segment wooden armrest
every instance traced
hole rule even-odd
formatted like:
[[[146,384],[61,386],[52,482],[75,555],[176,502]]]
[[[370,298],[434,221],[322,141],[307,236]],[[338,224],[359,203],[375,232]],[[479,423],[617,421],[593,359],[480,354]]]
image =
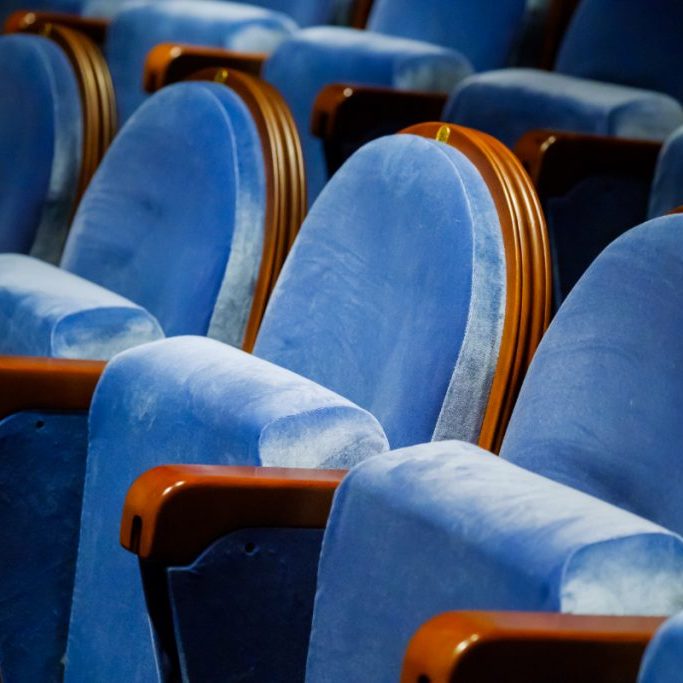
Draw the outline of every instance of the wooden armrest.
[[[657,142],[555,131],[542,130],[529,132],[521,138],[515,147],[515,152],[530,175],[541,197],[552,195],[562,195],[588,175],[616,173],[636,177],[648,183],[653,179],[661,144]]]
[[[346,472],[342,471],[249,467],[205,466],[158,466],[139,477],[129,489],[125,503],[121,528],[121,544],[142,559],[169,566],[185,565],[191,562],[214,541],[235,530],[262,527],[325,528],[334,493]]]
[[[93,361],[69,360],[33,357],[0,356],[0,419],[23,410],[85,410],[89,408],[96,385],[105,367],[105,362]]]
[[[155,46],[148,54],[145,62],[143,86],[146,91],[152,93],[172,83],[184,80],[194,73],[209,68],[225,68],[236,69],[254,76],[260,76],[263,64],[267,58],[267,54],[257,53],[244,53],[215,48],[203,47],[191,45],[168,43],[163,43]]]
[[[85,17],[64,13],[20,10],[11,14],[6,21],[4,27],[5,33],[14,33],[24,31],[35,32],[39,25],[54,24],[77,30],[90,38],[94,43],[100,47],[104,44],[110,20]]]
[[[547,683],[551,681],[566,683],[583,683],[588,680],[603,683],[635,683],[643,652],[657,629],[663,622],[664,618],[580,616],[546,613],[484,612],[454,612],[440,615],[421,627],[409,644],[404,661],[401,683],[489,683],[504,681],[508,683]]]
[[[323,138],[346,136],[361,137],[378,127],[384,127],[388,124],[394,124],[397,131],[414,124],[435,120],[440,120],[447,98],[446,94],[405,91],[388,88],[342,84],[333,84],[322,89],[316,99],[313,110],[311,128],[314,135]]]

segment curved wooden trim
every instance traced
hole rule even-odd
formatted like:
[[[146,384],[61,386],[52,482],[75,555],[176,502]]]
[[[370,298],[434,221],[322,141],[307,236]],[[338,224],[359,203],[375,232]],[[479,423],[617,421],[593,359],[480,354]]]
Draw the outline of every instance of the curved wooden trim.
[[[373,6],[374,0],[354,0],[350,20],[350,27],[358,29],[365,29],[367,26],[371,11]]]
[[[124,506],[120,536],[122,546],[144,559],[170,566],[188,565],[213,542],[233,531],[249,528],[325,528],[334,494],[346,472],[340,471],[253,467],[189,466],[158,466],[139,477],[129,489]]]
[[[490,391],[488,403],[480,431],[479,445],[494,452],[498,451],[520,386],[532,355],[549,321],[551,284],[550,275],[550,258],[546,228],[539,201],[523,168],[509,150],[494,138],[481,132],[451,124],[437,123],[425,123],[401,131],[433,138],[444,137],[443,132],[447,130],[447,142],[465,154],[481,173],[490,190],[498,211],[506,257],[506,311],[498,362]]]
[[[239,71],[213,68],[197,72],[190,77],[195,80],[210,80],[223,83],[235,91],[245,103],[253,116],[261,138],[266,174],[266,216],[264,230],[264,242],[259,274],[254,292],[251,310],[242,345],[244,350],[252,351],[267,304],[285,260],[304,218],[307,206],[303,155],[295,123],[284,100],[274,87]]]
[[[143,80],[143,87],[147,92],[152,93],[169,84],[188,79],[197,72],[213,68],[235,69],[247,74],[258,77],[267,58],[267,54],[257,53],[244,53],[215,48],[173,43],[161,43],[152,48],[146,57]]]
[[[30,410],[88,410],[97,383],[107,363],[96,361],[67,360],[31,357],[2,356],[0,360],[0,420],[19,411]]]
[[[669,211],[667,215],[670,215],[683,214],[683,205],[681,205]]]
[[[550,680],[561,680],[565,683],[583,683],[588,680],[603,683],[635,683],[643,651],[664,619],[641,617],[601,617],[540,613],[491,612],[453,612],[437,616],[420,628],[411,641],[405,655],[401,683],[491,683],[501,681],[508,683],[546,683]]]
[[[11,14],[5,22],[4,33],[12,33],[26,31],[35,32],[32,27],[36,24],[52,24],[72,29],[87,37],[97,46],[101,48],[105,42],[109,24],[109,20],[81,16],[58,12],[36,11],[19,10]]]
[[[544,28],[544,37],[540,63],[539,68],[547,70],[553,70],[564,38],[580,0],[552,0],[547,16]]]

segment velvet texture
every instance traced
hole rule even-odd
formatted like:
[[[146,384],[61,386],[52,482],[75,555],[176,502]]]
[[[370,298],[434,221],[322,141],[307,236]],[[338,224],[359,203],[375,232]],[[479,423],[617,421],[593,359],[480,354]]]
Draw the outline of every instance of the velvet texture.
[[[0,565],[0,608],[2,612],[2,627],[0,631],[0,658],[4,682],[39,681],[43,683],[61,683],[71,595],[73,585],[87,445],[87,416],[83,414],[24,412],[12,415],[0,421],[0,482],[3,492],[0,502],[0,539],[3,549],[3,559]]]
[[[666,93],[683,102],[683,75],[679,66],[683,61],[683,45],[680,40],[678,28],[683,22],[683,5],[677,0],[651,0],[645,5],[639,0],[582,0],[573,18],[561,47],[556,65],[556,71],[583,78],[622,84]]]
[[[130,481],[151,467],[164,463],[183,462],[294,466],[347,467],[387,449],[389,443],[430,439],[436,424],[468,434],[480,422],[497,356],[504,303],[505,271],[498,219],[489,193],[473,166],[458,151],[437,142],[409,136],[397,136],[373,142],[354,156],[328,186],[307,219],[276,288],[253,357],[210,340],[194,338],[168,340],[124,352],[109,364],[93,400],[78,566],[69,634],[67,681],[90,681],[104,673],[113,680],[147,680],[155,668],[135,559],[117,546],[119,513]],[[196,662],[191,639],[183,656]],[[459,396],[451,385],[454,377],[463,377]],[[102,629],[102,615],[107,614],[107,628]],[[448,422],[463,415],[463,424]]]
[[[389,683],[398,680],[404,649],[415,630],[430,617],[447,610],[474,609],[557,611],[586,614],[671,614],[683,603],[683,539],[660,527],[589,496],[512,465],[461,441],[416,446],[374,458],[351,471],[337,493],[323,543],[306,679],[307,683],[338,683],[361,680]]]
[[[144,106],[118,136],[96,174],[78,210],[65,251],[61,267],[131,299],[154,315],[167,335],[208,333],[216,306],[215,329],[228,341],[239,344],[248,313],[260,261],[265,187],[260,139],[245,105],[233,92],[217,83],[178,84],[159,93]]]
[[[141,307],[126,299],[86,280],[36,259],[16,254],[2,254],[0,258],[0,354],[88,359],[107,359],[126,348],[164,337],[163,332],[157,320]]]
[[[522,26],[526,4],[524,0],[421,0],[375,0],[368,23],[370,31],[419,40],[454,49],[466,56],[478,72],[501,67],[506,64],[514,41],[518,36]]]
[[[647,648],[637,683],[676,683],[680,678],[683,661],[683,613],[672,618],[661,627]]]
[[[239,3],[204,0],[176,0],[169,2],[147,0],[129,5],[117,13],[108,31],[105,51],[115,87],[119,119],[121,123],[127,120],[147,97],[142,89],[141,76],[147,54],[159,42],[177,42],[217,47],[246,52],[270,52],[286,37],[298,28],[292,19],[283,14]]]
[[[683,126],[674,132],[667,140],[659,156],[657,167],[650,195],[649,214],[651,218],[662,216],[683,204]]]
[[[683,351],[679,342],[683,326],[683,223],[683,215],[657,219],[631,231],[614,242],[591,267],[575,287],[540,344],[521,391],[502,447],[502,455],[519,465],[622,507],[680,533],[683,529],[683,506],[678,490],[683,474],[677,466],[683,430],[679,407],[683,401],[683,379],[678,369],[683,363]]]
[[[59,260],[68,228],[80,169],[82,145],[82,126],[80,97],[75,75],[64,53],[52,41],[39,36],[14,35],[0,37],[0,92],[5,93],[0,112],[0,252],[32,253],[52,263]]]
[[[623,137],[662,140],[683,123],[683,110],[678,102],[669,96],[652,91],[575,78],[575,77],[529,69],[506,69],[473,76],[465,80],[453,93],[444,111],[444,119],[479,129],[494,135],[511,147],[528,131],[545,128]]]
[[[446,92],[472,71],[469,62],[460,53],[424,42],[337,27],[318,27],[301,31],[281,45],[265,64],[264,77],[282,93],[294,116],[302,143],[306,169],[309,202],[313,202],[324,186],[328,177],[322,142],[310,133],[310,120],[314,102],[320,90],[326,85],[338,82],[348,82],[411,89]]]

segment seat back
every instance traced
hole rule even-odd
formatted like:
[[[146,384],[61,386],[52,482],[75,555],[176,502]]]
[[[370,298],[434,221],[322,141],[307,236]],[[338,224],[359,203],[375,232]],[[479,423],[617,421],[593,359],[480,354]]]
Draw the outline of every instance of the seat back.
[[[523,467],[622,507],[680,533],[683,529],[683,503],[679,492],[683,479],[680,454],[683,432],[681,409],[683,402],[683,347],[680,342],[683,331],[683,215],[662,217],[632,230],[615,241],[588,270],[565,300],[539,347],[521,391],[501,451],[502,456]]]
[[[64,53],[51,41],[39,36],[14,35],[0,37],[0,92],[4,93],[0,106],[0,246],[0,252],[33,252],[48,260],[57,261],[67,232],[76,194],[82,155],[82,125],[80,96],[75,75]]]
[[[664,215],[683,205],[683,127],[678,129],[668,138],[659,155],[653,183],[650,195],[649,210],[649,216],[653,218]]]
[[[351,158],[320,196],[305,223],[273,292],[255,347],[255,354],[322,384],[372,412],[382,424],[392,446],[431,440],[440,415],[445,412],[452,427],[464,437],[476,440],[498,355],[505,307],[505,262],[499,217],[489,189],[471,162],[461,152],[440,143],[412,136],[394,136],[371,143]],[[457,398],[447,393],[455,372],[461,375],[461,393]],[[451,409],[441,409],[448,394],[453,402]]]
[[[174,85],[151,98],[117,137],[96,174],[77,212],[61,264],[64,268],[124,296],[141,305],[156,317],[167,335],[207,333],[229,261],[236,260],[252,289],[261,257],[265,199],[264,163],[259,134],[245,103],[221,84],[195,83]],[[239,343],[242,333],[223,330],[222,338]],[[249,312],[247,307],[237,324],[243,326]]]
[[[644,3],[640,0],[582,0],[571,21],[557,59],[556,70],[562,73],[584,78],[627,85],[666,93],[683,102],[683,76],[679,65],[683,62],[683,43],[679,38],[679,27],[683,22],[683,4],[677,0],[654,0]]]
[[[680,677],[681,668],[683,664],[683,612],[670,619],[658,630],[645,653],[638,679],[638,683],[676,683]]]
[[[375,0],[368,22],[368,29],[376,32],[416,39],[455,49],[464,54],[477,70],[486,70],[504,66],[508,59],[512,45],[521,27],[526,0]]]

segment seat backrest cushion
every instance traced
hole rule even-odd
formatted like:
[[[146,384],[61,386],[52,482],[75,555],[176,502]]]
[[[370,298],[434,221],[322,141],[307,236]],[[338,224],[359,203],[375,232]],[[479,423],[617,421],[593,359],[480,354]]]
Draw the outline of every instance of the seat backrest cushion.
[[[326,187],[307,218],[275,288],[255,348],[256,354],[313,380],[364,407],[380,421],[392,446],[430,441],[436,429],[441,437],[477,438],[497,357],[505,304],[505,267],[499,221],[490,193],[474,166],[459,151],[438,142],[401,134],[377,140],[356,153]]]
[[[375,0],[367,26],[372,31],[421,40],[458,50],[466,56],[477,70],[486,70],[505,66],[514,41],[522,27],[525,9],[525,0]]]
[[[237,326],[244,326],[260,259],[265,191],[262,154],[259,135],[247,108],[234,92],[217,83],[184,83],[167,88],[149,100],[118,135],[90,185],[76,216],[62,260],[63,268],[103,286],[139,304],[156,317],[167,336],[187,333],[207,334],[216,305],[225,319],[216,323],[217,337],[231,334],[239,340],[241,332],[228,332],[231,322],[225,311],[239,307]],[[230,278],[241,283],[243,301],[228,301],[238,293],[223,286]],[[235,266],[243,266],[243,278],[231,274]],[[241,262],[232,264],[233,253]]]
[[[658,631],[648,647],[644,656],[639,676],[638,683],[674,683],[679,679],[681,670],[683,666],[683,612],[666,622]]]
[[[683,127],[680,127],[668,138],[659,155],[654,179],[650,195],[649,216],[653,218],[664,215],[683,205]]]
[[[117,107],[120,123],[125,122],[146,98],[142,85],[142,75],[147,54],[157,43],[176,42],[222,48],[246,52],[270,52],[286,37],[295,31],[297,27],[294,21],[286,15],[257,7],[230,2],[217,2],[213,0],[174,0],[170,2],[155,0],[142,0],[128,4],[117,13],[108,30],[105,51],[116,93]]]
[[[680,533],[683,529],[683,500],[679,494],[683,483],[683,470],[680,450],[683,437],[681,410],[683,403],[683,344],[683,214],[656,219],[624,234],[600,255],[568,296],[538,348],[522,388],[503,445],[501,455],[523,467],[622,507]]]
[[[54,42],[39,36],[11,35],[0,37],[0,91],[3,95],[0,101],[0,236],[0,252],[29,252],[53,262],[59,259],[68,228],[80,169],[82,136],[81,104],[77,81],[66,56]]]
[[[683,43],[680,39],[679,27],[683,24],[683,4],[678,0],[583,0],[576,11],[568,29],[557,59],[556,68],[559,72],[579,77],[633,86],[663,92],[683,102],[683,73],[680,68],[683,58]]]

